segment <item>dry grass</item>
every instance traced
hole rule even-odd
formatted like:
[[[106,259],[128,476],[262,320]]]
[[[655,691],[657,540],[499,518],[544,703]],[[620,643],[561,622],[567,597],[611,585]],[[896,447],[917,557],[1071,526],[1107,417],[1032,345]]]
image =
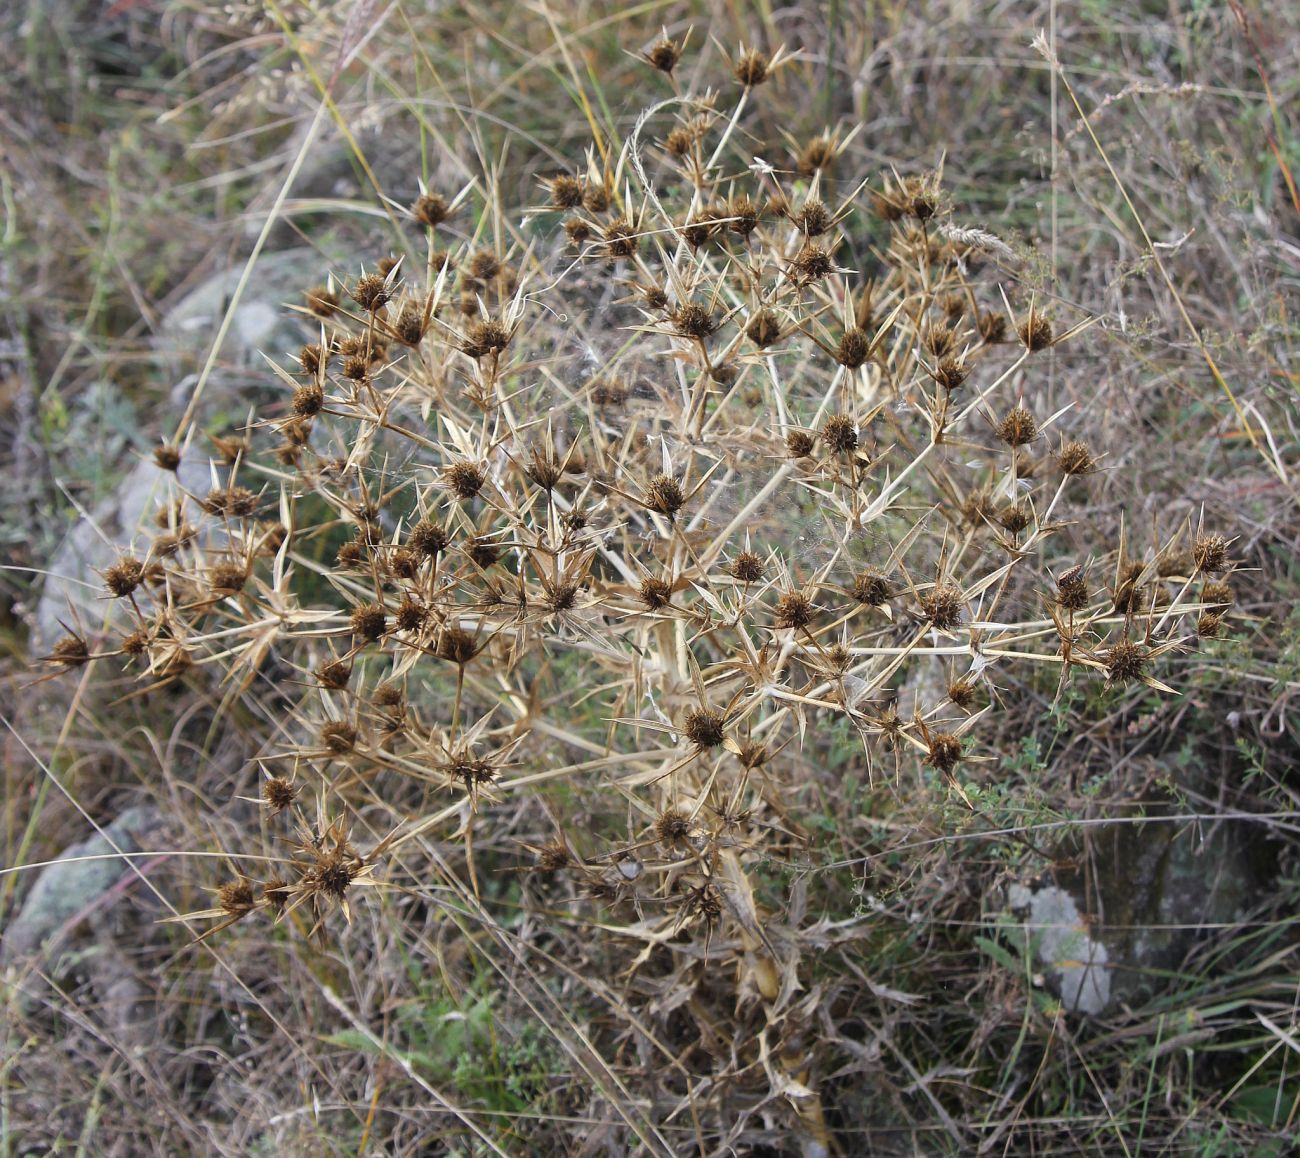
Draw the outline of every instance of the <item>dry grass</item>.
[[[161,405],[137,451],[156,460],[155,517],[98,576],[105,615],[39,647],[7,692],[6,863],[27,870],[136,803],[157,820],[112,891],[61,929],[63,948],[8,974],[2,1120],[7,1150],[106,1153],[1281,1153],[1300,1106],[1295,1063],[1295,614],[1294,214],[1286,64],[1300,31],[1236,7],[1175,22],[1125,11],[955,14],[926,6],[745,16],[726,6],[421,13],[415,5],[234,8],[174,4],[164,42],[128,22],[156,55],[100,109],[42,69],[49,53],[89,67],[38,20],[16,65],[43,79],[48,111],[20,116],[6,198],[19,209],[3,250],[13,330],[11,457],[29,510],[52,510],[59,487],[93,507],[115,449],[77,402],[79,383],[120,376],[130,406]],[[1109,840],[1139,819],[1253,840],[1259,896],[1102,1018],[1073,1015],[1049,994],[1003,908],[1007,883],[1055,875],[1099,896]],[[253,417],[220,403],[221,339],[166,402],[143,336],[210,238],[230,235],[253,297],[262,254],[298,241],[320,251],[319,276],[291,303],[303,348],[266,351]],[[60,115],[110,148],[96,228],[49,259],[74,167],[49,150]],[[52,516],[12,522],[14,630],[52,537]],[[167,216],[197,223],[167,254],[149,251]],[[185,490],[177,464],[212,461],[210,487]],[[35,873],[0,877],[6,917]],[[149,197],[119,175],[125,163],[160,178]],[[96,467],[61,471],[62,455],[89,444]]]

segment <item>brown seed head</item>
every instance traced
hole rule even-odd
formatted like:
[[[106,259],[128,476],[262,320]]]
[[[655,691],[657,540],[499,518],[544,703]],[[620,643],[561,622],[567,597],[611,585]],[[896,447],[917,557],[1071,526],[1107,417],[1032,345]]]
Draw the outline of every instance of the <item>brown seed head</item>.
[[[575,175],[562,174],[550,180],[547,184],[550,200],[549,208],[563,211],[577,208],[581,205],[584,193],[584,181]]]
[[[764,83],[770,75],[770,60],[767,55],[756,49],[750,49],[741,53],[734,66],[734,75],[737,81],[747,87],[755,87]]]
[[[1029,351],[1036,352],[1048,348],[1052,345],[1053,337],[1053,327],[1049,319],[1035,311],[1031,311],[1030,315],[1022,322],[1017,331],[1022,342]]]
[[[1224,622],[1224,616],[1222,612],[1202,612],[1198,618],[1197,625],[1197,633],[1200,638],[1212,638],[1217,636]]]
[[[304,296],[308,309],[316,316],[322,318],[330,318],[336,313],[339,303],[338,294],[326,286],[319,286],[305,291]]]
[[[832,166],[836,155],[835,146],[831,139],[825,136],[817,136],[809,141],[800,153],[797,163],[798,170],[802,176],[812,177],[820,170],[829,170]]]
[[[257,511],[258,497],[251,491],[239,485],[225,488],[217,488],[210,491],[204,499],[200,501],[200,506],[208,513],[244,518],[254,515]]]
[[[546,448],[539,447],[533,449],[528,462],[524,469],[526,476],[536,485],[549,494],[564,476],[563,464]]]
[[[279,915],[283,913],[289,903],[291,896],[287,881],[278,876],[271,876],[262,885],[262,900]]]
[[[800,430],[789,431],[786,437],[787,452],[791,458],[802,458],[810,456],[815,448],[815,440],[810,433]]]
[[[219,907],[230,916],[238,918],[246,915],[255,908],[256,900],[253,888],[250,882],[242,878],[235,881],[224,883],[218,888],[217,897]]]
[[[691,831],[691,819],[688,814],[674,808],[668,808],[657,817],[654,827],[657,840],[667,849],[687,840]]]
[[[325,396],[320,386],[315,383],[311,383],[296,387],[292,399],[292,409],[294,414],[299,417],[312,417],[319,413],[324,406]]]
[[[134,658],[144,654],[150,642],[150,636],[148,632],[143,630],[137,630],[123,636],[120,642],[120,647],[122,654]]]
[[[945,773],[951,773],[962,757],[962,743],[960,737],[950,733],[935,733],[930,736],[926,763]]]
[[[570,579],[565,579],[556,583],[546,591],[545,604],[550,612],[558,614],[572,610],[576,605],[580,587],[578,583]]]
[[[377,602],[356,606],[350,616],[351,629],[354,636],[369,641],[375,641],[383,635],[387,626],[386,614],[383,606]]]
[[[508,328],[500,322],[492,319],[478,319],[469,326],[460,342],[460,349],[470,357],[477,360],[492,354],[496,354],[505,349],[511,340],[511,334]]]
[[[361,276],[356,283],[351,292],[353,298],[362,309],[368,312],[376,312],[391,299],[391,293],[384,276],[376,273]]]
[[[792,222],[808,237],[819,236],[829,230],[833,223],[832,214],[820,198],[808,197],[798,211],[792,215]]]
[[[1200,602],[1208,604],[1219,605],[1226,607],[1233,605],[1234,600],[1233,592],[1229,583],[1221,581],[1205,582],[1202,589]]]
[[[854,327],[845,331],[840,340],[834,356],[839,364],[850,370],[856,370],[866,363],[870,353],[870,337],[864,328]]]
[[[1072,567],[1057,579],[1056,605],[1066,611],[1081,611],[1088,606],[1088,581],[1083,572],[1083,564],[1078,567]]]
[[[1129,640],[1124,640],[1112,646],[1106,654],[1105,661],[1108,679],[1112,682],[1127,682],[1138,679],[1142,676],[1147,662],[1143,649],[1139,644]]]
[[[997,427],[997,434],[1001,440],[1014,447],[1025,445],[1035,440],[1039,435],[1039,429],[1032,413],[1024,406],[1017,406],[1006,414]]]
[[[104,572],[104,583],[113,597],[122,598],[130,595],[136,590],[142,580],[144,569],[140,561],[130,556],[122,556]]]
[[[445,627],[439,635],[435,652],[437,657],[462,667],[472,661],[481,649],[479,642],[474,633],[459,627]]]
[[[86,639],[74,634],[68,634],[63,636],[54,644],[50,655],[46,657],[50,662],[69,668],[80,666],[88,662],[91,658]]]
[[[424,310],[413,303],[408,302],[403,307],[397,320],[393,325],[393,336],[401,344],[414,348],[420,344],[426,331]]]
[[[351,752],[355,747],[357,739],[357,729],[350,724],[342,721],[332,721],[324,725],[321,729],[320,736],[321,744],[326,750],[335,755],[345,755]]]
[[[350,681],[352,670],[351,665],[343,660],[332,660],[321,665],[315,673],[320,685],[329,690],[340,691],[345,689]]]
[[[997,515],[997,521],[1005,529],[1012,534],[1018,534],[1026,529],[1030,525],[1031,519],[1029,510],[1024,504],[1012,502],[1005,505]]]
[[[717,223],[712,217],[691,217],[680,228],[681,235],[693,249],[698,249],[709,241],[715,234],[719,228]]]
[[[860,442],[856,423],[851,416],[844,414],[836,414],[827,419],[821,431],[821,437],[831,451],[838,454],[851,452],[859,448]]]
[[[442,468],[441,477],[444,485],[461,500],[470,500],[477,496],[482,490],[487,481],[487,472],[483,465],[468,461],[459,461]]]
[[[672,595],[672,584],[663,579],[655,577],[648,577],[640,585],[638,594],[641,600],[650,610],[658,610],[670,604]]]
[[[576,246],[581,246],[589,240],[592,234],[592,226],[585,219],[578,217],[573,217],[566,220],[564,224],[564,230],[571,243]]]
[[[647,508],[673,519],[687,501],[681,485],[675,478],[661,473],[652,478],[646,490],[645,504]]]
[[[962,677],[949,682],[947,692],[949,700],[957,707],[963,710],[969,709],[975,701],[977,696],[977,684],[973,681]]]
[[[584,192],[583,205],[586,210],[593,214],[600,214],[605,212],[610,208],[611,200],[608,187],[603,183],[588,183]]]
[[[805,284],[827,277],[833,271],[834,266],[829,252],[821,246],[807,242],[792,261],[792,272],[797,281]]]
[[[1006,340],[1007,322],[1005,315],[994,312],[984,312],[979,315],[977,321],[977,328],[983,341],[988,344],[1000,344]]]
[[[781,326],[776,314],[771,309],[762,308],[750,317],[745,328],[745,333],[755,345],[761,348],[767,348],[781,339]]]
[[[671,314],[671,319],[674,329],[682,336],[697,339],[707,338],[717,330],[718,324],[708,307],[700,303],[686,302],[678,306]]]
[[[1076,439],[1062,445],[1056,455],[1056,462],[1063,474],[1073,476],[1093,473],[1097,468],[1097,459],[1086,444]]]
[[[889,585],[884,575],[874,569],[867,569],[857,574],[854,578],[851,590],[853,596],[859,603],[870,606],[879,606],[885,603],[890,597]]]
[[[689,127],[679,125],[670,130],[664,139],[663,146],[666,152],[674,158],[680,159],[689,155],[698,137],[698,133]]]
[[[730,567],[730,574],[737,580],[744,583],[753,583],[761,581],[765,573],[765,567],[761,558],[753,552],[746,551],[738,554],[733,561]]]
[[[734,233],[742,237],[748,237],[758,226],[760,215],[760,208],[747,194],[737,194],[730,198],[726,206],[725,213],[728,218],[727,227]]]
[[[450,540],[448,533],[439,525],[425,518],[414,525],[407,536],[407,544],[411,550],[424,557],[433,557],[445,550]]]
[[[961,588],[952,583],[942,582],[938,584],[921,599],[922,612],[931,625],[940,630],[953,630],[961,624],[965,606],[965,600]]]
[[[809,596],[803,592],[797,590],[784,593],[779,598],[774,611],[775,625],[781,629],[803,629],[813,622],[816,614],[816,608]]]
[[[567,867],[571,861],[569,850],[564,841],[560,839],[554,839],[547,842],[537,850],[537,871],[549,874],[557,872]]]
[[[474,536],[464,545],[464,552],[479,568],[486,570],[497,564],[501,557],[501,549],[499,544],[493,539],[486,536]]]
[[[426,226],[433,227],[439,226],[449,218],[451,211],[449,204],[444,197],[435,193],[424,193],[416,201],[412,207],[411,212],[415,219]]]
[[[1228,540],[1220,535],[1197,535],[1193,545],[1193,559],[1198,572],[1209,573],[1221,573],[1229,568]]]
[[[605,227],[602,232],[606,255],[613,259],[629,258],[635,255],[639,246],[637,232],[632,223],[625,218],[619,218]]]
[[[681,43],[664,37],[651,46],[644,54],[644,59],[655,69],[666,74],[671,74],[679,61],[682,51]]]
[[[721,745],[725,738],[724,720],[721,714],[708,708],[690,709],[685,716],[684,733],[689,741],[700,749],[710,749]]]
[[[398,630],[413,632],[420,630],[424,625],[428,616],[427,608],[420,602],[409,596],[405,596],[395,613],[395,624]]]
[[[262,788],[262,799],[270,810],[272,815],[277,815],[291,807],[297,799],[300,789],[294,783],[287,779],[279,777],[275,777],[264,781]]]
[[[493,250],[479,249],[472,254],[462,270],[462,277],[467,281],[477,283],[484,283],[494,280],[501,274],[503,266],[500,258]]]
[[[969,369],[964,360],[952,357],[944,357],[938,363],[933,372],[934,379],[939,386],[950,393],[962,385],[969,375]]]
[[[178,469],[181,461],[180,451],[173,445],[164,443],[154,449],[153,454],[156,465],[163,470],[174,472]]]
[[[242,590],[249,576],[244,565],[231,562],[217,564],[210,573],[210,584],[214,592],[220,595],[228,595],[236,593]]]

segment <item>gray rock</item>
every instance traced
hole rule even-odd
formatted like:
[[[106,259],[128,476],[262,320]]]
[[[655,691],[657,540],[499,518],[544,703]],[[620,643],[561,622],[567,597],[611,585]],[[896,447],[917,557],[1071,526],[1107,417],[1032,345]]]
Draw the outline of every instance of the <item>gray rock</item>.
[[[1108,952],[1105,945],[1092,939],[1089,928],[1082,920],[1074,899],[1064,890],[1050,885],[1034,891],[1016,883],[1009,889],[1008,902],[1013,910],[1024,912],[1030,946],[1036,946],[1037,959],[1047,971],[1064,1007],[1069,1011],[1096,1014],[1102,1012],[1110,1001],[1111,987]]]
[[[33,955],[48,959],[59,947],[61,940],[72,933],[76,916],[85,913],[130,870],[113,846],[125,853],[140,851],[142,840],[161,826],[161,814],[152,807],[130,807],[104,829],[104,834],[97,833],[68,847],[56,862],[42,869],[19,912],[10,920],[0,940],[0,967],[8,967]]]

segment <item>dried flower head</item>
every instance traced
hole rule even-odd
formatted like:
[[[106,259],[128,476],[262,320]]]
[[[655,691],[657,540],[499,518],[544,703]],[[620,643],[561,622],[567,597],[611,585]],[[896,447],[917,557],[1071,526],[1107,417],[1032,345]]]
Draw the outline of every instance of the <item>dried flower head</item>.
[[[1105,655],[1107,678],[1112,682],[1127,682],[1140,679],[1144,672],[1146,664],[1146,656],[1141,645],[1129,640],[1123,640],[1112,646]]]
[[[418,555],[428,558],[437,556],[446,549],[450,541],[450,535],[442,527],[428,519],[423,519],[413,526],[407,536],[407,546]]]
[[[1233,589],[1229,583],[1221,581],[1212,581],[1205,583],[1202,589],[1200,601],[1205,604],[1220,605],[1227,607],[1232,605],[1234,601]]]
[[[742,52],[735,63],[733,71],[737,81],[747,87],[755,87],[763,84],[769,78],[771,62],[766,54],[756,49],[750,49]]]
[[[833,218],[831,212],[820,198],[809,196],[798,211],[791,215],[792,222],[806,237],[815,237],[827,232],[833,226]]]
[[[1220,535],[1210,535],[1201,534],[1196,537],[1193,546],[1193,559],[1198,572],[1215,574],[1227,570],[1229,566],[1229,540]]]
[[[684,733],[688,740],[699,749],[704,750],[717,747],[723,743],[725,738],[724,720],[721,714],[709,708],[695,708],[687,711],[684,723]]]
[[[707,306],[694,302],[686,302],[679,305],[670,316],[674,329],[682,336],[701,340],[710,336],[718,329],[718,323]]]
[[[340,691],[346,689],[350,681],[352,672],[351,664],[343,660],[330,660],[317,668],[315,674],[321,686],[329,690]]]
[[[251,882],[243,878],[222,884],[217,891],[218,906],[231,917],[237,919],[246,915],[256,907],[256,898]]]
[[[329,752],[335,755],[346,755],[355,749],[358,733],[355,727],[345,721],[332,721],[327,723],[321,728],[320,737],[322,746]]]
[[[269,809],[272,815],[277,815],[291,807],[295,802],[301,789],[291,781],[281,777],[271,777],[262,784],[262,799]]]
[[[387,619],[384,607],[378,603],[370,603],[357,606],[351,613],[350,622],[352,632],[355,637],[368,641],[375,641],[383,635],[387,626]]]
[[[1007,322],[1005,315],[994,312],[983,312],[978,317],[976,325],[981,338],[987,345],[1000,344],[1006,340]]]
[[[655,43],[643,54],[646,61],[655,69],[666,74],[671,74],[680,60],[683,46],[680,42],[664,37]]]
[[[165,443],[154,448],[153,454],[154,460],[159,468],[166,471],[175,472],[179,467],[181,460],[180,450],[172,444]]]
[[[1058,606],[1068,611],[1080,611],[1088,605],[1090,595],[1083,565],[1078,565],[1069,569],[1057,578],[1055,600]]]
[[[756,553],[745,551],[738,554],[732,562],[729,569],[732,577],[743,583],[753,583],[761,581],[765,573],[765,567],[761,558]]]
[[[829,417],[822,428],[821,437],[831,451],[838,454],[851,452],[859,448],[859,438],[856,421],[848,414],[837,414]]]
[[[446,199],[439,194],[426,192],[419,197],[411,208],[412,216],[419,222],[430,227],[436,227],[444,223],[451,216],[451,208]]]
[[[926,763],[945,773],[951,773],[963,756],[961,737],[951,733],[932,733],[929,738]]]
[[[659,814],[655,821],[654,828],[657,840],[666,848],[671,848],[686,841],[690,834],[692,825],[690,815],[675,808],[668,808]]]
[[[502,322],[491,319],[478,319],[468,327],[460,342],[460,349],[467,355],[476,360],[492,355],[498,354],[507,347],[511,339],[511,332]]]
[[[815,448],[815,440],[810,433],[800,430],[789,431],[786,437],[786,447],[788,455],[792,458],[802,458],[810,456]]]
[[[487,470],[482,464],[468,461],[458,461],[442,468],[441,477],[443,484],[457,497],[463,500],[469,500],[479,495],[487,481]]]
[[[836,155],[836,147],[833,140],[825,136],[817,136],[808,141],[800,153],[797,163],[797,168],[800,174],[807,177],[812,177],[819,171],[830,170]]]
[[[1039,435],[1039,429],[1033,414],[1024,406],[1017,406],[1007,413],[997,426],[998,437],[1012,447],[1018,447],[1034,441]]]
[[[549,208],[560,210],[571,210],[581,206],[584,194],[585,184],[581,178],[573,175],[562,174],[551,179],[547,184],[550,199]]]
[[[882,606],[890,597],[889,585],[884,575],[873,569],[867,569],[854,576],[851,591],[853,598],[863,605],[872,606]]]
[[[816,608],[811,599],[805,592],[796,590],[784,593],[779,597],[774,612],[775,625],[781,629],[803,629],[813,622],[816,614]]]
[[[829,252],[821,246],[807,242],[796,255],[791,264],[791,272],[797,283],[806,284],[827,277],[835,268]]]
[[[605,227],[602,232],[606,255],[612,259],[630,258],[636,254],[639,246],[639,240],[636,228],[625,218],[619,218]]]
[[[655,577],[648,577],[640,585],[638,592],[641,601],[651,610],[658,610],[670,604],[672,595],[672,584],[663,579]]]
[[[1029,351],[1036,352],[1050,347],[1053,342],[1054,333],[1052,324],[1048,318],[1032,309],[1018,328],[1018,334],[1022,342]]]
[[[752,234],[759,224],[760,208],[747,194],[734,194],[728,201],[724,212],[728,219],[727,226],[731,232],[745,238]]]
[[[649,509],[673,519],[686,503],[685,493],[679,481],[669,475],[659,474],[651,479],[646,489],[645,505]]]
[[[368,312],[376,312],[386,305],[392,295],[385,276],[376,273],[361,276],[355,284],[351,292],[352,297],[362,309]]]
[[[951,392],[955,390],[963,384],[969,375],[969,368],[964,360],[952,357],[943,357],[934,368],[933,375],[936,384],[946,391]]]
[[[339,304],[338,294],[328,286],[319,286],[305,291],[304,296],[308,309],[316,316],[325,319],[332,317],[337,311]]]
[[[871,345],[870,338],[865,329],[855,326],[845,331],[839,342],[834,355],[836,362],[850,370],[856,370],[865,364],[870,354]]]
[[[780,322],[774,311],[764,308],[751,315],[744,330],[748,338],[759,348],[767,348],[780,340],[782,333]]]
[[[104,571],[104,583],[113,597],[121,598],[131,595],[142,581],[144,569],[142,563],[136,558],[124,555]]]
[[[961,588],[949,582],[940,582],[922,597],[921,602],[922,611],[927,621],[934,627],[940,630],[952,630],[960,625],[965,609],[965,599]]]
[[[1097,470],[1097,459],[1086,444],[1076,439],[1062,444],[1055,457],[1058,466],[1062,473],[1069,476],[1090,474]]]

